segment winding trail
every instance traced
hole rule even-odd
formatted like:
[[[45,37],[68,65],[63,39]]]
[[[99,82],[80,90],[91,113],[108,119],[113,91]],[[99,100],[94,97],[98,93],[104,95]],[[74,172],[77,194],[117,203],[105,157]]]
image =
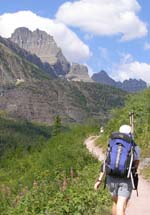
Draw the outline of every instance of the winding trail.
[[[143,179],[141,175],[139,177],[139,183],[138,190],[139,196],[137,196],[136,191],[133,191],[132,194],[131,198],[128,204],[128,209],[127,207],[126,214],[129,215],[150,215],[150,183],[144,179]],[[99,160],[101,161],[104,159],[104,155],[102,151],[102,149],[95,145],[95,141],[101,136],[92,136],[88,138],[87,138],[84,143],[89,151],[95,157]]]

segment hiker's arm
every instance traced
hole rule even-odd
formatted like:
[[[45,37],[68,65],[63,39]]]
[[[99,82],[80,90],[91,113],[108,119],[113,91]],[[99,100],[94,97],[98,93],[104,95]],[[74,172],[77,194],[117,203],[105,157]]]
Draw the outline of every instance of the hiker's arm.
[[[102,181],[104,174],[104,172],[100,172],[99,176],[97,180],[98,181]]]
[[[94,189],[97,190],[101,184],[102,182],[103,177],[105,173],[103,170],[103,163],[100,170],[99,176],[94,186]]]
[[[94,186],[94,189],[97,190],[98,190],[99,186],[101,185],[104,174],[104,172],[100,172],[99,176]]]
[[[103,162],[100,168],[100,172],[99,175],[98,180],[102,181],[103,177],[105,173],[104,168],[104,164]]]

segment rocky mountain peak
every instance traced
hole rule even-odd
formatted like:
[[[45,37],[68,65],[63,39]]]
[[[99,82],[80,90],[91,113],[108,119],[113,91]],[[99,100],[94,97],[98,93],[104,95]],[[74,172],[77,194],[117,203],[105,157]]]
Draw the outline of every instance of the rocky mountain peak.
[[[144,90],[147,86],[146,82],[140,79],[141,80],[132,79],[127,80],[123,81],[122,85],[122,89],[124,90],[128,89],[128,91],[135,92],[139,91],[140,90]]]
[[[45,62],[48,63],[53,66],[56,71],[56,74],[59,75],[64,75],[68,73],[70,68],[70,64],[62,53],[61,49],[58,47],[53,37],[45,32],[38,29],[32,32],[28,28],[22,27],[21,28],[17,28],[11,36],[10,40],[18,44],[21,48],[26,50],[33,54],[36,54],[45,64]]]
[[[109,77],[107,73],[103,70],[102,70],[98,73],[93,74],[92,79],[97,82],[104,83],[102,84],[107,84],[113,86],[115,86],[115,81],[111,78]]]

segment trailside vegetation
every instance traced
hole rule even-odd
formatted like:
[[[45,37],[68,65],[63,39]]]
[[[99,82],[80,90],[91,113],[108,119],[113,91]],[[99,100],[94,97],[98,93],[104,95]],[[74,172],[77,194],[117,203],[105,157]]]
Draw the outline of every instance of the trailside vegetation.
[[[145,158],[149,158],[150,156],[150,88],[147,88],[147,89],[143,91],[136,94],[133,94],[129,95],[124,107],[120,109],[116,109],[112,111],[112,119],[106,124],[104,129],[105,131],[101,136],[101,137],[98,144],[99,144],[105,148],[107,147],[109,136],[113,131],[118,131],[120,125],[124,124],[128,124],[130,123],[129,118],[129,114],[130,112],[134,112],[134,135],[135,141],[141,148],[141,155],[143,159]],[[147,177],[148,178],[150,179],[150,173],[149,166],[144,170],[143,171]]]
[[[92,122],[92,125],[73,125],[64,128],[58,115],[53,126],[40,125],[25,121],[12,120],[2,117],[0,119],[0,144],[1,148],[0,159],[0,214],[3,215],[92,215],[109,215],[111,202],[107,189],[100,188],[98,192],[94,191],[93,187],[99,171],[100,163],[90,155],[83,143],[85,139],[90,135],[97,134],[100,128]],[[135,140],[140,146],[142,150],[142,158],[149,157],[150,151],[150,89],[147,89],[141,93],[129,95],[124,108],[118,109],[112,111],[112,119],[104,127],[104,132],[101,136],[100,141],[102,145],[106,147],[110,133],[113,131],[117,131],[121,124],[129,124],[129,112],[135,112],[135,117],[134,121],[135,129]],[[150,175],[148,167],[145,171],[148,177]]]
[[[106,189],[101,189],[96,193],[93,188],[99,169],[99,162],[91,156],[86,148],[83,144],[84,141],[89,135],[98,133],[98,126],[80,125],[71,125],[73,126],[61,130],[53,135],[54,127],[36,125],[28,122],[16,121],[0,118],[0,124],[2,133],[0,133],[1,140],[1,144],[9,143],[6,149],[4,146],[1,156],[0,169],[0,215],[62,215],[68,214],[81,215],[79,214],[107,215],[110,213],[109,208],[111,201]],[[55,121],[54,128],[57,124]],[[59,122],[59,128],[61,126]]]

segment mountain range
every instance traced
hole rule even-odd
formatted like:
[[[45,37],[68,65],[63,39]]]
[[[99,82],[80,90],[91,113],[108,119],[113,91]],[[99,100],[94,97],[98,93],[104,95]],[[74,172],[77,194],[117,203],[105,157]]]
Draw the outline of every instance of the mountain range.
[[[1,75],[0,84],[0,113],[5,112],[9,117],[18,118],[41,122],[53,123],[56,116],[59,114],[64,122],[82,122],[90,118],[94,118],[103,122],[107,120],[111,117],[110,110],[113,108],[123,106],[125,98],[128,93],[114,87],[94,82],[88,75],[88,70],[86,66],[68,62],[61,50],[57,45],[52,37],[44,32],[39,30],[32,32],[26,28],[20,28],[15,30],[10,39],[0,37],[0,77]]]
[[[137,92],[143,90],[147,87],[147,83],[145,81],[141,80],[132,79],[126,80],[122,82],[118,82],[109,77],[107,73],[103,70],[98,73],[96,73],[92,75],[92,79],[96,82],[112,86],[116,87],[129,92]]]
[[[81,65],[76,63],[71,63],[66,59],[61,50],[57,45],[53,37],[45,32],[38,29],[34,31],[33,32],[28,29],[24,27],[22,27],[15,30],[15,31],[11,36],[10,40],[19,45],[20,48],[29,52],[33,55],[37,55],[44,65],[44,69],[48,67],[49,71],[50,70],[49,65],[51,65],[51,74],[53,70],[53,76],[66,78],[67,80],[74,81],[93,82],[93,81],[104,84],[116,87],[124,90],[130,92],[136,92],[145,89],[147,85],[147,83],[142,80],[130,79],[123,82],[117,82],[108,76],[108,74],[104,71],[102,71],[98,73],[92,74],[94,75],[90,78],[88,73],[88,69],[85,65]]]

